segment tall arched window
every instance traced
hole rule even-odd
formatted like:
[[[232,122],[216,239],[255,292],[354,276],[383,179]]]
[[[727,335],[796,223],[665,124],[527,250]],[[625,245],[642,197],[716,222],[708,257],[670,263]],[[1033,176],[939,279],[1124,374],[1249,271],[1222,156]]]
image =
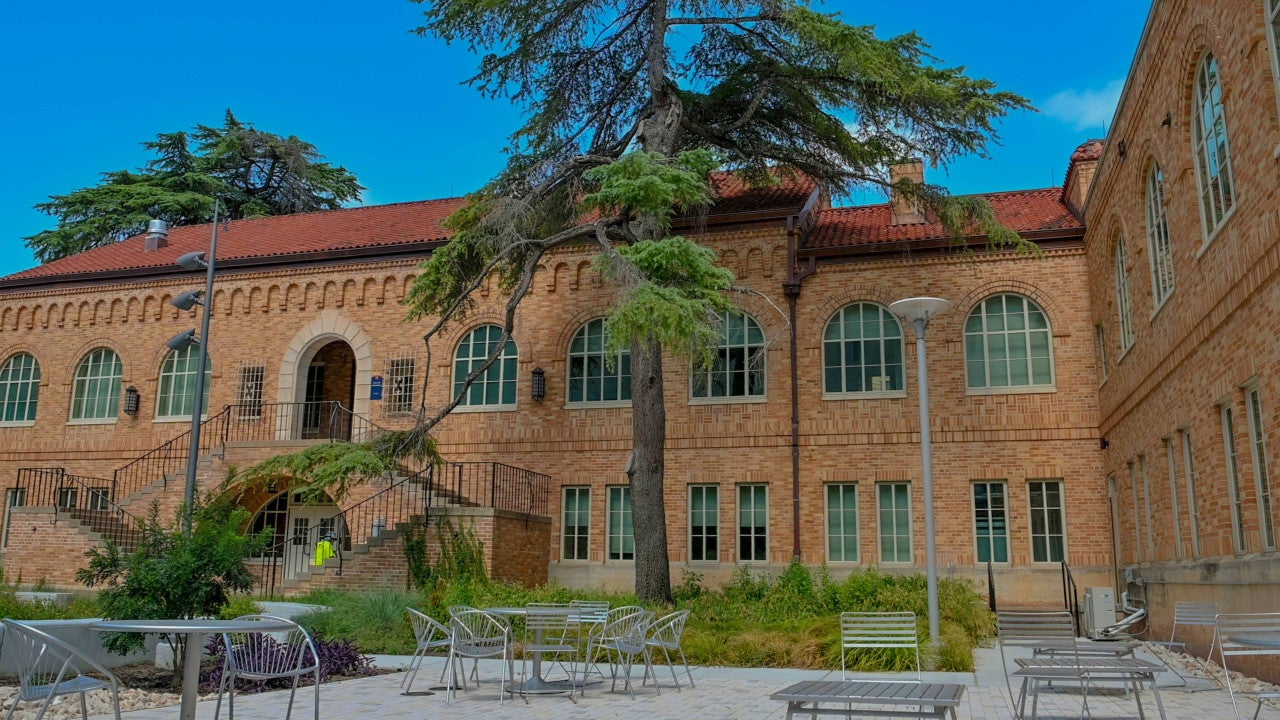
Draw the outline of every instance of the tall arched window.
[[[1234,185],[1229,148],[1227,125],[1224,112],[1218,62],[1212,53],[1206,53],[1197,70],[1194,91],[1194,102],[1192,123],[1194,152],[1197,165],[1197,175],[1201,199],[1203,221],[1206,237],[1210,236],[1220,225],[1234,205]]]
[[[87,354],[80,363],[74,376],[71,420],[104,420],[115,419],[118,415],[119,400],[123,370],[119,356],[109,348],[99,347]]]
[[[39,363],[30,353],[20,353],[11,357],[0,370],[0,424],[29,424],[35,422],[37,409],[39,385],[41,377]]]
[[[975,306],[966,320],[965,329],[966,377],[968,389],[988,389],[1053,387],[1054,379],[1051,334],[1046,315],[1036,303],[1022,295],[1007,293],[990,296]]]
[[[720,319],[720,343],[713,361],[708,367],[694,368],[691,375],[692,397],[698,399],[742,398],[763,398],[765,394],[765,349],[763,332],[757,322],[747,314],[739,311],[726,311]]]
[[[1149,248],[1149,255],[1152,278],[1152,290],[1154,307],[1158,308],[1167,300],[1174,288],[1174,266],[1167,221],[1167,210],[1164,203],[1163,176],[1158,163],[1152,163],[1148,177],[1146,207],[1146,213]]]
[[[1267,0],[1267,27],[1271,48],[1271,56],[1273,67],[1273,77],[1276,83],[1280,83],[1280,0]],[[1277,89],[1277,99],[1280,100],[1280,89]]]
[[[1117,310],[1122,354],[1134,344],[1136,339],[1133,322],[1132,305],[1127,260],[1126,244],[1122,234],[1117,234],[1115,244],[1114,267],[1117,298]]]
[[[631,400],[631,360],[629,350],[623,350],[614,354],[607,353],[608,335],[605,319],[599,318],[588,322],[578,329],[571,341],[569,353],[568,403],[615,402]]]
[[[194,407],[196,382],[198,373],[199,353],[203,351],[199,345],[193,344],[180,351],[171,351],[166,357],[161,367],[156,414],[157,419],[166,420],[179,419],[190,420]],[[208,412],[212,371],[211,363],[206,359],[205,380],[203,391],[203,412]]]
[[[831,318],[824,333],[823,350],[824,374],[824,393],[828,395],[891,392],[897,393],[904,390],[903,337],[900,325],[887,309],[875,303],[863,302],[845,306]]]
[[[460,402],[460,407],[516,407],[517,346],[513,340],[508,339],[495,363],[473,383]],[[474,329],[463,338],[455,353],[453,378],[455,394],[462,394],[466,377],[474,370],[482,366],[489,355],[496,347],[503,329],[495,325],[484,325]]]

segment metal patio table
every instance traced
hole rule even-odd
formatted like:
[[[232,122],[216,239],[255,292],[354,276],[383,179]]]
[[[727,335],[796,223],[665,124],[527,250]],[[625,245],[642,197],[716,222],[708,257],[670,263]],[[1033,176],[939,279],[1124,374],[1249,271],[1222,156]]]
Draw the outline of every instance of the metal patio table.
[[[513,685],[513,694],[552,694],[570,692],[575,681],[572,677],[567,681],[548,681],[543,678],[541,669],[542,661],[542,653],[534,650],[532,659],[533,671],[532,676],[518,686]],[[493,607],[482,609],[487,613],[504,616],[527,616],[528,609],[524,607]],[[584,615],[591,614],[565,608],[570,623],[579,623]],[[540,645],[544,641],[542,630],[535,630],[534,643]]]
[[[229,632],[268,632],[287,631],[294,628],[295,624],[286,620],[163,619],[159,620],[103,620],[88,624],[90,629],[105,632],[131,632],[149,634],[166,634],[183,635],[187,637],[186,651],[182,676],[180,720],[195,720],[199,684],[200,662],[208,635]]]

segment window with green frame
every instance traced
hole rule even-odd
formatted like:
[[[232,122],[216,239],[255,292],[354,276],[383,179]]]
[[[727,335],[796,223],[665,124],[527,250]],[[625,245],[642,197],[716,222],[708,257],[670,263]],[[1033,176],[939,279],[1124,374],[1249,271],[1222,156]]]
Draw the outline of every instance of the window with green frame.
[[[691,394],[694,399],[709,399],[743,397],[764,397],[766,391],[765,358],[765,340],[761,328],[751,316],[739,311],[727,311],[720,317],[720,341],[711,364],[705,367],[693,367],[691,374]]]
[[[904,391],[903,336],[899,323],[886,308],[874,303],[865,302],[848,305],[835,314],[827,324],[823,339],[824,392],[829,395]]]
[[[909,489],[909,483],[897,482],[895,483],[882,483],[877,486],[877,493],[879,524],[880,561],[886,563],[912,563],[911,513]]]
[[[200,345],[192,344],[180,351],[170,351],[162,364],[159,381],[159,391],[156,414],[158,419],[179,419],[189,420],[194,409],[195,389],[198,372],[199,354],[202,350]],[[207,413],[211,388],[212,364],[206,359],[203,408]]]
[[[768,533],[767,500],[767,485],[739,485],[738,490],[738,560],[743,561],[767,561],[768,557],[767,541]]]
[[[100,420],[117,418],[123,370],[119,356],[110,348],[100,347],[91,351],[81,360],[75,375],[70,416],[72,420]]]
[[[514,340],[508,339],[497,359],[471,386],[460,402],[460,407],[514,407],[516,403],[516,380],[518,364],[518,352]],[[482,366],[501,338],[502,328],[495,325],[485,325],[476,328],[466,335],[460,343],[455,353],[453,378],[455,396],[463,393],[466,377],[476,369]]]
[[[827,553],[828,562],[859,562],[858,508],[857,483],[841,483],[826,485]]]
[[[690,545],[689,560],[694,561],[718,561],[719,518],[718,485],[691,485],[689,489],[689,539]]]
[[[1032,562],[1061,562],[1065,560],[1065,517],[1062,482],[1054,480],[1038,480],[1028,482],[1032,549]]]
[[[590,487],[563,487],[562,550],[562,560],[589,560]]]
[[[977,556],[978,563],[993,562],[1009,562],[1008,525],[1006,494],[1006,484],[1002,482],[976,482],[972,484]]]
[[[0,423],[28,424],[35,421],[38,402],[39,385],[41,376],[39,364],[32,354],[20,353],[11,357],[0,370]]]
[[[1027,387],[1050,387],[1054,384],[1051,333],[1046,315],[1036,303],[1022,295],[1007,293],[987,297],[975,307],[967,318],[964,331],[967,387],[971,389],[993,389]]]
[[[608,491],[608,506],[607,510],[608,520],[607,544],[608,550],[607,556],[609,560],[634,560],[634,540],[632,516],[631,491],[630,486],[609,486]]]

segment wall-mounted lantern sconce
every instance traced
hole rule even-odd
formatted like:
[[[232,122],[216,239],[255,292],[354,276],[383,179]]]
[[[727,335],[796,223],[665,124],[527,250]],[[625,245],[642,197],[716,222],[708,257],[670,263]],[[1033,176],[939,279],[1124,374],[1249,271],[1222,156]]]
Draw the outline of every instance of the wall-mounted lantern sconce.
[[[128,415],[137,415],[140,405],[140,394],[136,387],[130,386],[124,390],[124,412]]]
[[[542,401],[546,395],[546,384],[545,371],[539,367],[532,370],[531,393],[533,401]]]
[[[1167,111],[1165,116],[1161,123],[1161,127],[1170,127],[1172,122],[1171,111]]]
[[[1117,148],[1119,156],[1123,161],[1127,156],[1127,145],[1124,139],[1120,139],[1117,144]]]
[[[1106,450],[1110,447],[1110,443],[1107,438],[1103,437],[1104,438],[1100,438],[1100,449]]]

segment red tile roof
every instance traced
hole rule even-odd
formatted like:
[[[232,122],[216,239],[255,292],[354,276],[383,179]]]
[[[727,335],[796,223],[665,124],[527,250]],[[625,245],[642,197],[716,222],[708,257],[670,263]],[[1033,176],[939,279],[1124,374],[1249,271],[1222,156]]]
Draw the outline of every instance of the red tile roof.
[[[466,198],[451,198],[232,221],[219,233],[217,261],[285,260],[306,254],[365,250],[394,251],[399,245],[411,250],[425,242],[448,240],[449,233],[442,225],[443,220],[466,203]],[[208,250],[211,224],[171,227],[167,246],[151,252],[144,251],[145,238],[140,235],[1,278],[0,285],[13,281],[35,281],[58,278],[72,280],[90,273],[175,268],[175,260],[184,253]],[[782,210],[794,214],[804,205],[816,186],[809,180],[792,180],[765,187],[747,187],[735,176],[724,174],[712,178],[717,200],[705,213],[710,216],[755,211]]]
[[[817,250],[913,241],[949,239],[951,235],[937,222],[893,225],[890,205],[875,205],[828,209],[821,212],[815,226],[803,245],[803,249]],[[988,194],[983,195],[991,204],[998,220],[1006,226],[1020,233],[1059,230],[1083,230],[1083,225],[1068,208],[1062,198],[1062,188],[1051,188]]]
[[[304,213],[233,221],[219,231],[217,261],[286,256],[317,252],[402,245],[447,239],[449,233],[440,225],[444,218],[465,204],[464,198],[447,199]],[[151,252],[144,251],[145,238],[141,235],[54,261],[7,277],[2,280],[15,280],[145,268],[174,268],[176,259],[184,253],[209,250],[211,224],[171,227],[167,246]]]

